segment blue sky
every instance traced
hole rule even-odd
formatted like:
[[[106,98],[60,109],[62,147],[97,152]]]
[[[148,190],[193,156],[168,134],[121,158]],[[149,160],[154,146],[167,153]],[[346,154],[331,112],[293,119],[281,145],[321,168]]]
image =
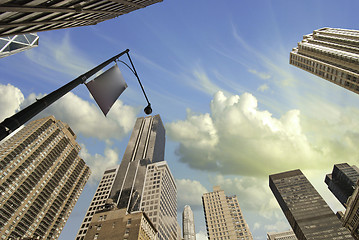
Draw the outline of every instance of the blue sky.
[[[351,92],[289,65],[289,53],[306,34],[323,27],[357,29],[358,1],[261,1],[165,0],[160,3],[93,26],[38,33],[40,37],[39,47],[0,60],[0,119],[9,116],[38,97],[54,90],[107,59],[128,48],[151,103],[155,114],[160,114],[167,130],[166,159],[177,182],[179,216],[185,204],[190,204],[194,211],[198,240],[205,239],[205,225],[201,203],[201,196],[203,192],[212,190],[213,185],[219,184],[228,195],[237,194],[242,209],[255,239],[265,239],[267,232],[288,230],[289,226],[268,186],[268,174],[300,168],[334,210],[341,210],[340,205],[326,188],[324,181],[325,174],[331,172],[334,163],[346,162],[357,165],[359,151],[356,146],[359,139],[359,126],[356,120],[359,116],[359,96]],[[142,110],[147,104],[134,77],[125,66],[119,65],[129,86],[105,118],[84,86],[78,87],[39,116],[50,114],[68,123],[78,135],[78,141],[82,147],[81,155],[92,168],[93,174],[74,209],[59,239],[73,239],[76,234],[95,191],[103,170],[120,162],[136,117],[144,116]]]

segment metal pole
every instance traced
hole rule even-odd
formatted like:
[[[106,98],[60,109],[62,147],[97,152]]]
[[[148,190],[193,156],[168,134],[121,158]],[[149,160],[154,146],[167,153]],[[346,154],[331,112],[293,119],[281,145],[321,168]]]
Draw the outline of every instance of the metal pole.
[[[24,124],[54,102],[76,87],[80,84],[85,83],[86,80],[93,75],[116,59],[129,52],[129,49],[126,50],[95,67],[77,78],[56,90],[42,98],[10,117],[5,119],[4,121],[0,123],[0,141],[16,129]]]

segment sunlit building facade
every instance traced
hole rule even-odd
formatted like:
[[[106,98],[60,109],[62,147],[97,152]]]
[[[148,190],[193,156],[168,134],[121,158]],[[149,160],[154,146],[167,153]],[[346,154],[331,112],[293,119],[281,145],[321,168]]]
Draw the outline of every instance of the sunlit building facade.
[[[297,44],[299,45],[290,52],[290,64],[316,75],[342,87],[359,94],[359,30],[352,30],[333,28],[323,28],[314,31],[310,34],[304,36],[302,41]]]
[[[89,168],[79,156],[80,146],[75,142],[76,136],[68,125],[50,116],[29,123],[14,135],[1,143],[0,148],[0,239],[38,238],[43,239],[57,239],[65,224],[76,202],[79,197],[90,174]]]
[[[184,208],[182,215],[182,220],[183,238],[185,240],[196,240],[196,236],[194,220],[194,215],[189,205],[186,205]]]
[[[297,238],[292,230],[290,230],[288,231],[276,233],[267,233],[267,240],[297,240]]]

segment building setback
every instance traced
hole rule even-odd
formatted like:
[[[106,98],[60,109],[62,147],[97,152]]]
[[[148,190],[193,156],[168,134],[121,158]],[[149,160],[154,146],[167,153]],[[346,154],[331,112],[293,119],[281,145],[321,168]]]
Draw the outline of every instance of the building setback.
[[[356,183],[359,178],[359,169],[355,166],[351,166],[345,162],[341,164],[336,164],[334,165],[332,173],[326,175],[325,182],[328,186],[329,189],[342,204],[345,208],[348,199],[353,193],[356,186]]]
[[[359,94],[359,30],[352,30],[332,28],[323,28],[314,31],[310,34],[304,36],[302,41],[297,44],[299,45],[290,52],[290,64],[309,72],[356,93]]]
[[[0,3],[0,36],[20,35],[26,33],[34,33],[44,31],[82,26],[92,25],[117,17],[162,1],[163,0],[94,0],[78,1],[56,0],[30,0],[25,2],[14,0],[7,0]]]
[[[296,236],[300,240],[312,239],[310,240],[323,239],[329,240],[336,239],[353,239],[348,230],[341,226],[339,219],[335,215],[326,203],[300,170],[291,171],[275,174],[269,176],[269,185],[273,193],[286,217]]]
[[[81,147],[75,142],[76,136],[68,125],[51,116],[30,122],[14,135],[1,143],[0,148],[0,233],[1,239],[38,237],[42,239],[57,239],[65,224],[90,174],[89,168],[78,155]]]
[[[246,239],[252,240],[253,238],[248,226],[244,218],[238,203],[237,196],[226,196],[219,186],[214,186],[213,191],[214,192],[206,193],[202,196],[202,199],[208,235],[209,240],[215,240],[238,239]]]
[[[191,209],[189,205],[186,205],[184,208],[182,215],[182,220],[183,238],[185,240],[196,240],[196,235],[195,228],[193,211]]]
[[[267,233],[267,240],[297,240],[297,238],[292,230],[289,230],[289,231],[277,233]]]

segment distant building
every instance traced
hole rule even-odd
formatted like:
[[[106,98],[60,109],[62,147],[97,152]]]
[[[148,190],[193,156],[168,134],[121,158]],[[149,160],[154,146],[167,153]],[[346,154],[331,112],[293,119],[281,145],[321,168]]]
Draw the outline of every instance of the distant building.
[[[115,209],[107,211],[108,210],[99,211],[94,215],[85,238],[85,240],[116,240],[120,239],[135,240],[156,240],[157,231],[145,213],[141,212],[133,212],[129,214],[126,211],[126,209]]]
[[[342,204],[345,208],[348,198],[353,194],[356,184],[356,183],[359,178],[359,169],[355,166],[351,166],[346,163],[340,164],[335,164],[333,168],[332,174],[327,174],[325,179],[325,183],[327,184],[329,189]]]
[[[193,211],[191,209],[189,205],[186,205],[184,208],[182,215],[182,220],[183,238],[185,240],[196,240],[196,235],[195,228]]]
[[[338,214],[342,215],[341,221],[343,222],[343,226],[349,229],[353,237],[358,240],[359,238],[359,182],[357,182],[356,185],[355,189],[353,193],[349,198],[347,203],[347,207],[344,216],[340,213]]]
[[[2,239],[36,238],[45,239],[58,239],[61,232],[75,204],[79,197],[90,174],[89,168],[78,155],[81,147],[75,142],[76,136],[69,126],[51,116],[30,122],[14,135],[1,143],[0,148],[0,235]]]
[[[289,231],[277,233],[267,233],[267,240],[297,240],[297,238],[292,230],[289,230]]]
[[[205,193],[202,197],[202,199],[208,235],[209,240],[222,239],[241,239],[252,240],[253,238],[248,226],[244,218],[238,203],[237,196],[226,196],[219,186],[213,186],[213,192]]]
[[[118,170],[118,165],[117,167],[108,169],[105,171],[96,191],[88,209],[85,216],[80,228],[76,237],[76,240],[83,240],[86,234],[93,217],[94,214],[98,211],[103,209],[108,198],[109,198],[110,192],[114,182],[114,180]]]
[[[338,219],[326,203],[300,170],[291,171],[275,174],[269,176],[269,185],[273,193],[286,217],[296,236],[299,240],[314,239],[323,239],[327,240],[342,239],[352,239],[349,231],[343,227]]]
[[[26,33],[32,33],[51,30],[93,25],[148,6],[163,1],[161,0],[102,0],[72,1],[62,0],[54,0],[44,1],[30,0],[25,2],[14,0],[0,2],[0,36],[20,35]]]
[[[359,30],[352,30],[332,28],[321,28],[323,29],[314,30],[312,34],[305,35],[302,41],[297,44],[299,45],[290,52],[290,64],[309,72],[356,93],[359,94]]]
[[[16,35],[14,36],[0,37],[0,58],[1,58],[12,55],[16,53],[24,51],[38,46],[39,40],[39,38],[36,33],[26,33],[28,34]]]

